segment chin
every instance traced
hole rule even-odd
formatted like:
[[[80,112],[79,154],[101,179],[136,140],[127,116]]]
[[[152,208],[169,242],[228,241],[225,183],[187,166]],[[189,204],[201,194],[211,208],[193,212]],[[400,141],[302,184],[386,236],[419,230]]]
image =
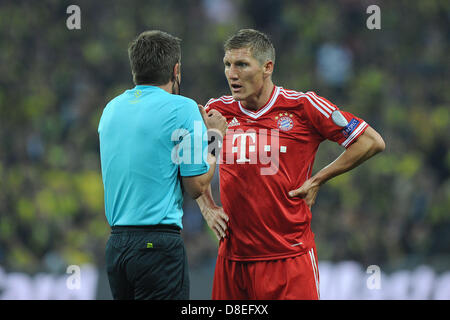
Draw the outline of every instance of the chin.
[[[245,100],[246,97],[242,94],[238,93],[232,93],[232,98],[233,96],[234,100],[239,101]]]

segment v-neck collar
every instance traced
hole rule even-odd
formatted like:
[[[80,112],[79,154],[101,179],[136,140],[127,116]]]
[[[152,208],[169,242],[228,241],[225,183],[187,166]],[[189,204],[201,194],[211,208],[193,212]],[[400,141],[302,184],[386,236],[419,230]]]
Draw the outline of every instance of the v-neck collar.
[[[238,101],[238,104],[241,111],[245,114],[254,119],[258,118],[267,112],[273,105],[277,99],[278,96],[280,91],[280,87],[276,86],[275,85],[269,100],[266,104],[266,105],[261,108],[256,112],[251,111],[243,107],[240,101]]]

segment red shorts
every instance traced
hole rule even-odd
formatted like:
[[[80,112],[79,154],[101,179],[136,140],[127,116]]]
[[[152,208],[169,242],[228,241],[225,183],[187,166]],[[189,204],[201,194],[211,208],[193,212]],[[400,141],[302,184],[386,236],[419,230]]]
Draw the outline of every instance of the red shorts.
[[[213,283],[212,299],[217,300],[315,300],[320,299],[319,286],[319,275],[317,265],[317,256],[315,248],[312,248],[304,254],[294,257],[276,260],[258,261],[234,261],[226,259],[220,256],[217,259]]]

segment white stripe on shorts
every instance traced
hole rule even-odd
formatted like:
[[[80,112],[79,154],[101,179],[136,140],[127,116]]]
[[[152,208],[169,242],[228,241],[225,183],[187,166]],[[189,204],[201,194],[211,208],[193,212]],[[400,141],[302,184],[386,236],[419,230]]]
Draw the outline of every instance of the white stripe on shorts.
[[[316,286],[317,294],[319,301],[320,299],[320,291],[319,286],[318,271],[316,263],[313,249],[311,248],[308,252],[310,256],[311,260],[312,267],[313,269]]]

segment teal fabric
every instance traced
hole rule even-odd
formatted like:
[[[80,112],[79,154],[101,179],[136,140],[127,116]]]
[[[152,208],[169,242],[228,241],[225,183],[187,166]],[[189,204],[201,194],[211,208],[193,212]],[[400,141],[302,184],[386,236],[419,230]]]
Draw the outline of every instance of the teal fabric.
[[[103,111],[98,128],[100,143],[100,153],[105,202],[105,214],[110,225],[140,225],[173,224],[182,228],[182,209],[183,197],[180,176],[192,176],[204,174],[210,169],[206,161],[207,145],[206,129],[196,102],[183,96],[170,94],[159,87],[138,85],[134,88],[126,91],[108,103]]]

